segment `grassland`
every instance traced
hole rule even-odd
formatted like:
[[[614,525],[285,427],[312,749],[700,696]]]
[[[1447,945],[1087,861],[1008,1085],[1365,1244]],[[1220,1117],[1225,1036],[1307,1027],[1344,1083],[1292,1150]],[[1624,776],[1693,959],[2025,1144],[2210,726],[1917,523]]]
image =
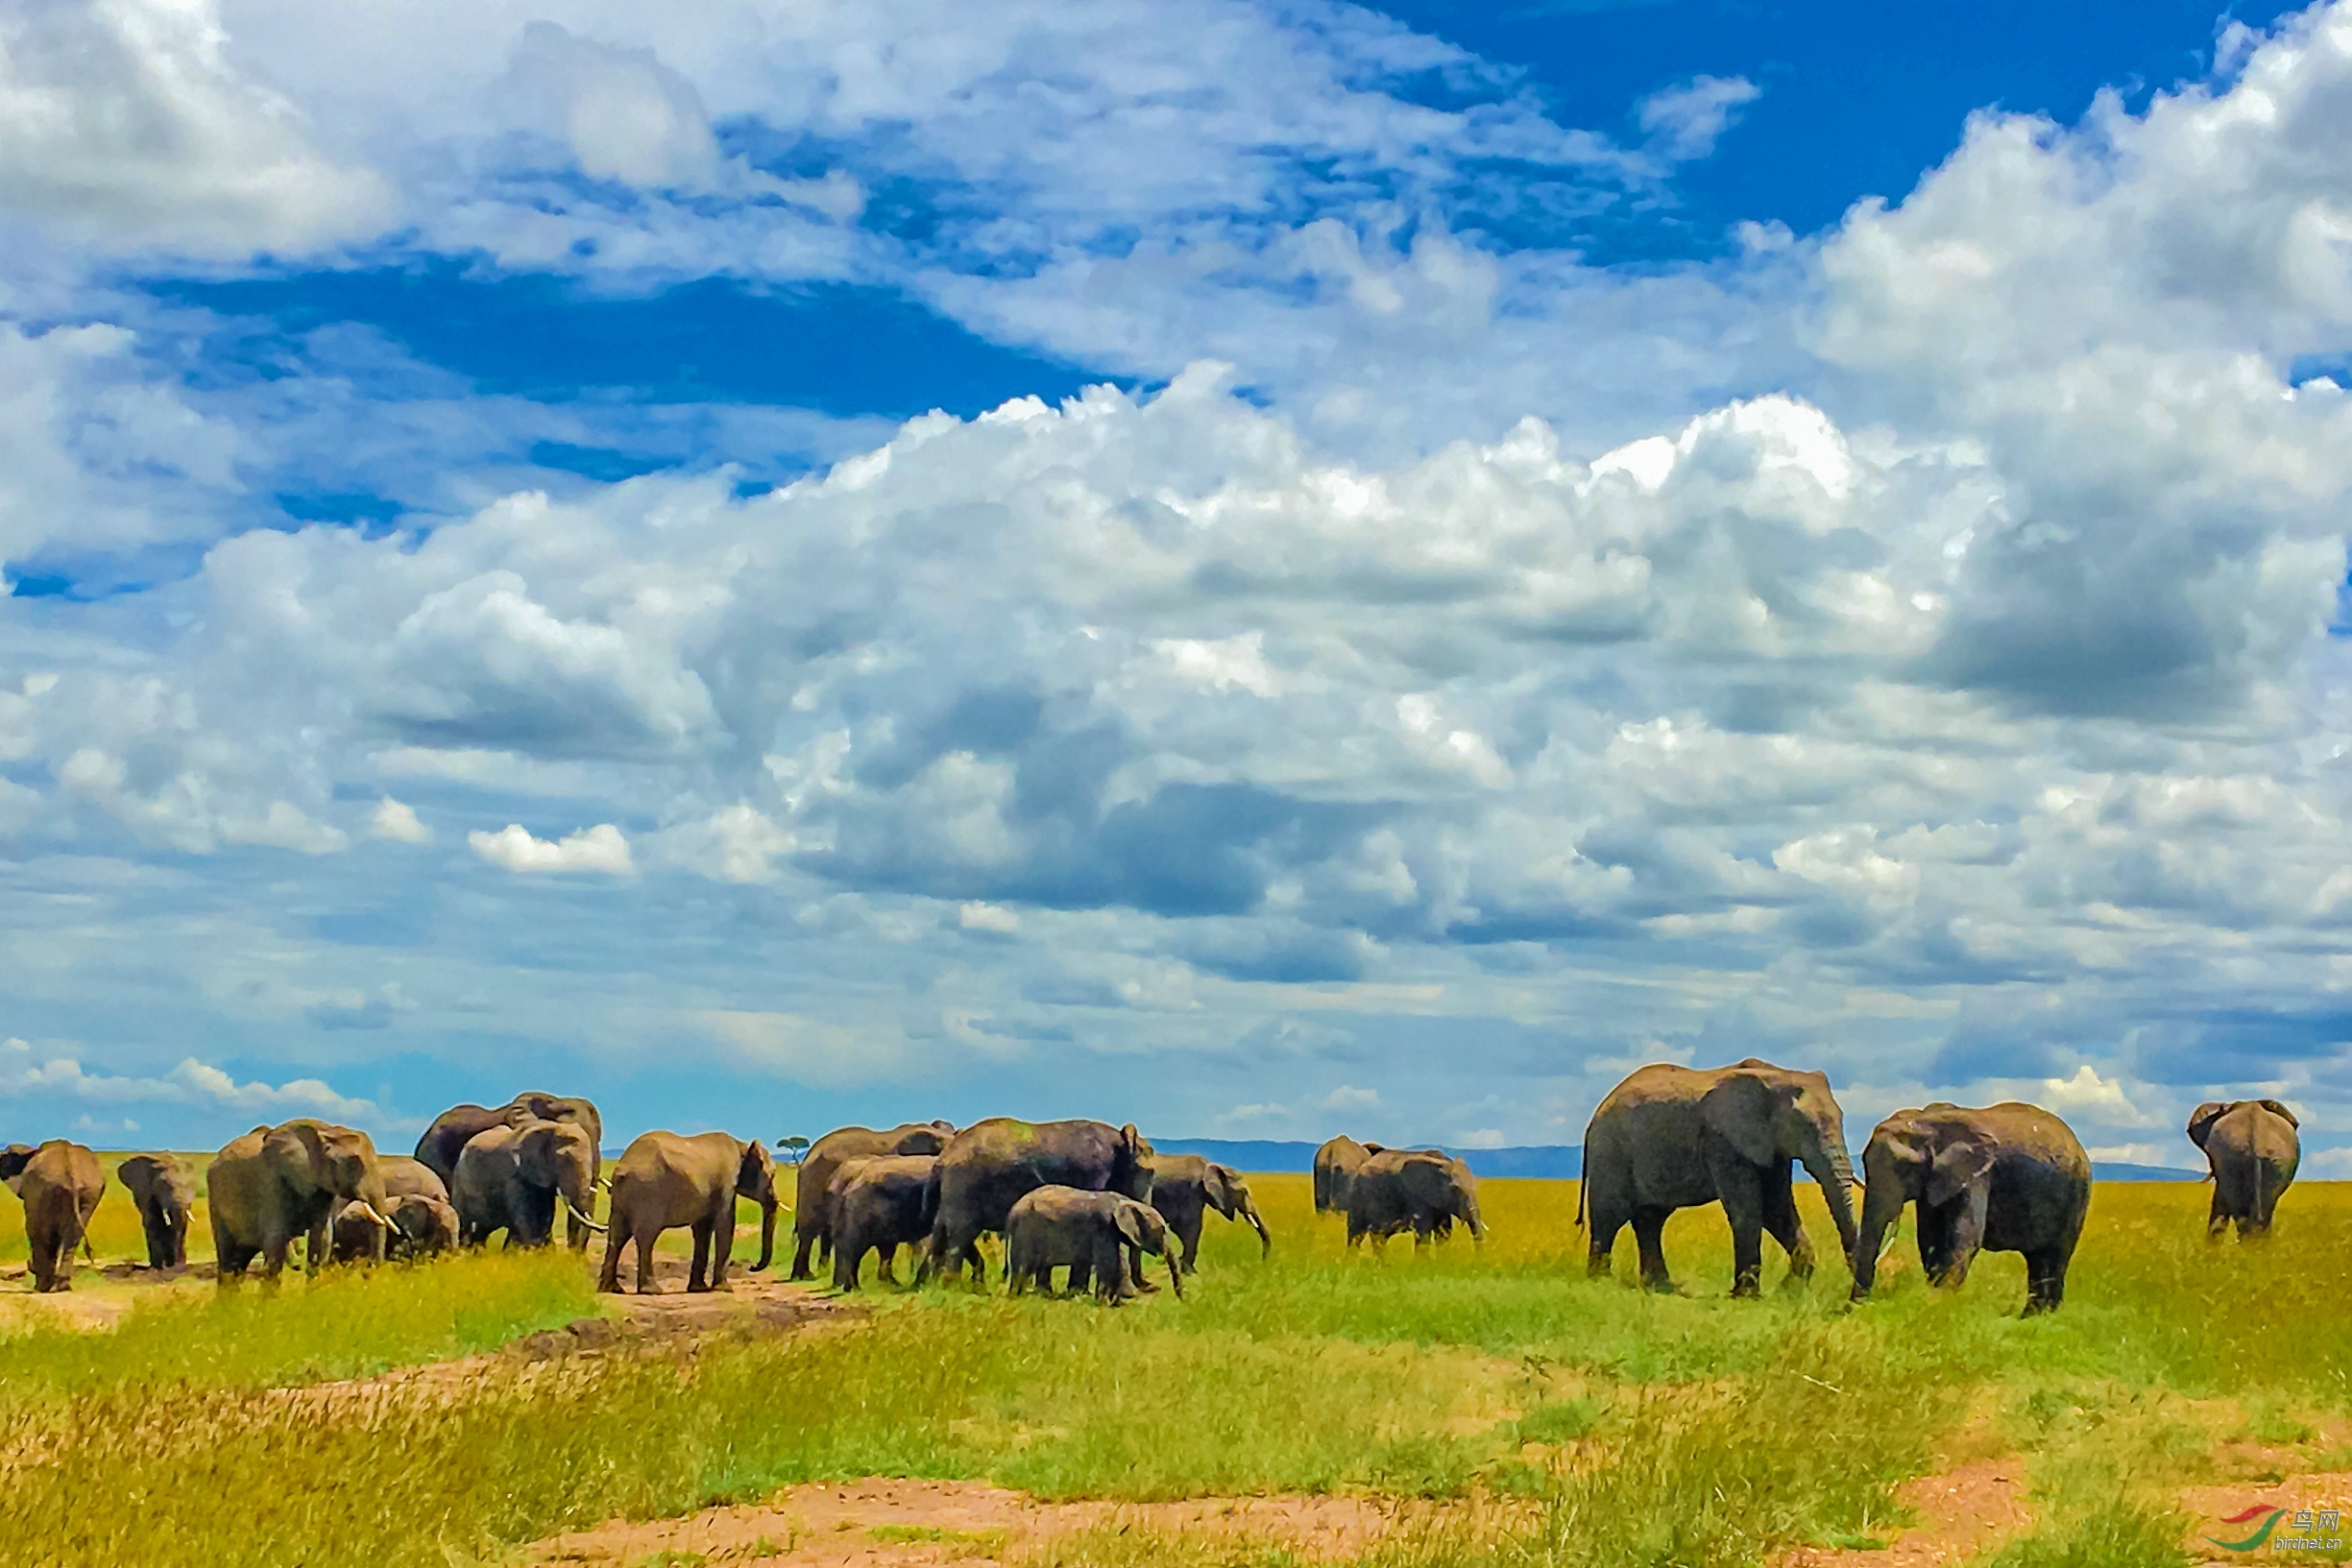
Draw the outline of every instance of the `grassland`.
[[[596,1309],[575,1259],[490,1257],[142,1306],[106,1335],[20,1331],[0,1341],[0,1538],[22,1563],[503,1562],[515,1544],[615,1516],[667,1516],[807,1481],[883,1475],[984,1479],[1057,1500],[1345,1490],[1445,1501],[1372,1552],[1380,1564],[1732,1565],[1773,1561],[1793,1547],[1875,1544],[1903,1524],[1898,1483],[1974,1459],[2013,1455],[2026,1475],[2034,1526],[1983,1556],[1988,1568],[2153,1568],[2184,1561],[2183,1487],[2352,1466],[2352,1187],[2298,1186],[2267,1247],[2207,1246],[2198,1187],[2110,1185],[2100,1191],[2062,1314],[2025,1321],[2019,1261],[1991,1255],[1958,1295],[1926,1291],[1912,1258],[1883,1274],[1879,1300],[1849,1311],[1839,1266],[1755,1302],[1727,1300],[1729,1236],[1710,1211],[1680,1216],[1666,1243],[1685,1294],[1664,1298],[1585,1279],[1572,1184],[1492,1182],[1483,1194],[1494,1233],[1485,1246],[1346,1257],[1336,1223],[1310,1216],[1304,1177],[1255,1181],[1278,1250],[1261,1266],[1252,1237],[1214,1221],[1197,1289],[1121,1309],[946,1290],[872,1291],[873,1318],[844,1333],[703,1344],[697,1353],[493,1363],[429,1399],[291,1397],[286,1388],[456,1354]],[[1039,1562],[1273,1562],[1217,1544],[1126,1532],[1057,1543]]]

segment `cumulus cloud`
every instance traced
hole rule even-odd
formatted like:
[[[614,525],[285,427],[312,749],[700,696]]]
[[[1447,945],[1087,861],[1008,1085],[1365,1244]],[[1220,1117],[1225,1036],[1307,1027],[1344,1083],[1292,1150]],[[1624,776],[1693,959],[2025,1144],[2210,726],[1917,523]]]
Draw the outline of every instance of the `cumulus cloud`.
[[[374,837],[410,844],[422,844],[431,841],[432,831],[424,824],[413,808],[387,795],[379,800],[370,817],[370,832]]]
[[[75,1056],[40,1052],[22,1038],[0,1039],[0,1088],[16,1097],[51,1096],[101,1104],[161,1102],[279,1117],[317,1116],[347,1123],[376,1124],[384,1119],[373,1100],[344,1097],[317,1078],[300,1078],[276,1086],[256,1081],[240,1083],[215,1066],[188,1056],[160,1077],[135,1077],[88,1073]]]
[[[629,842],[613,824],[600,824],[555,840],[541,840],[518,824],[510,824],[496,833],[477,830],[469,833],[468,844],[479,857],[507,871],[525,875],[589,873],[624,877],[634,872]]]
[[[389,193],[373,171],[331,159],[317,150],[298,110],[231,65],[218,6],[211,0],[64,0],[17,10],[0,24],[0,205],[48,220],[78,235],[109,242],[236,256],[259,250],[296,251],[370,232],[388,216]]]

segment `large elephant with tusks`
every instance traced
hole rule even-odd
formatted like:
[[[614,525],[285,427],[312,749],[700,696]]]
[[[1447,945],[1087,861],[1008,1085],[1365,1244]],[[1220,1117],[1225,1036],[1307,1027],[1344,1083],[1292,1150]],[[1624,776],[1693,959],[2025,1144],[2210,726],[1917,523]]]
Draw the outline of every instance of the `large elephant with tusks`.
[[[1735,1296],[1755,1296],[1759,1285],[1762,1235],[1768,1231],[1787,1254],[1791,1278],[1808,1277],[1815,1261],[1794,1203],[1792,1163],[1801,1164],[1821,1187],[1847,1255],[1852,1257],[1856,1228],[1849,1189],[1855,1179],[1837,1105],[1825,1073],[1787,1071],[1752,1057],[1728,1068],[1699,1071],[1662,1063],[1638,1069],[1614,1088],[1596,1109],[1586,1135],[1579,1218],[1588,1221],[1588,1271],[1597,1277],[1611,1273],[1615,1237],[1630,1223],[1637,1239],[1642,1285],[1657,1291],[1673,1289],[1661,1247],[1662,1227],[1672,1211],[1720,1201],[1734,1233]]]
[[[930,1247],[917,1277],[926,1279],[934,1267],[952,1278],[966,1262],[979,1266],[978,1237],[984,1232],[1003,1232],[1013,1205],[1031,1191],[1048,1186],[1121,1194],[1141,1203],[1149,1200],[1152,1148],[1131,1123],[1116,1129],[1100,1122],[1078,1120],[1035,1123],[995,1117],[958,1132],[940,1153],[934,1173],[939,1193]]]

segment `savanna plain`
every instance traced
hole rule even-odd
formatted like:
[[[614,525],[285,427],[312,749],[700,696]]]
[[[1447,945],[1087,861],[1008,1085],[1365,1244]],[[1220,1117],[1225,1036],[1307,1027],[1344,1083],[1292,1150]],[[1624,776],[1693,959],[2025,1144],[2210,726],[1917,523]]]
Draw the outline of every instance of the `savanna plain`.
[[[1486,1182],[1487,1241],[1348,1255],[1339,1220],[1313,1215],[1306,1176],[1252,1178],[1276,1247],[1213,1218],[1186,1300],[1163,1291],[1126,1308],[948,1286],[832,1292],[739,1282],[809,1310],[715,1318],[700,1333],[627,1334],[626,1305],[593,1291],[593,1252],[487,1253],[232,1290],[83,1265],[71,1296],[30,1296],[19,1209],[0,1199],[0,1546],[11,1564],[207,1564],[856,1563],[1471,1565],[2148,1568],[2211,1560],[2345,1560],[2343,1546],[2220,1548],[2254,1527],[2221,1522],[2255,1508],[2336,1508],[2352,1489],[2352,1184],[2298,1184],[2267,1243],[2207,1242],[2201,1185],[2102,1184],[2059,1314],[2025,1319],[2020,1260],[1986,1254],[1958,1292],[1928,1290],[1907,1230],[1894,1242],[1874,1300],[1853,1308],[1834,1249],[1811,1282],[1785,1282],[1769,1248],[1762,1300],[1730,1300],[1730,1238],[1717,1210],[1678,1215],[1665,1241],[1682,1294],[1636,1291],[1629,1235],[1613,1281],[1588,1281],[1573,1183]],[[112,1185],[90,1237],[102,1266],[142,1255],[136,1217]],[[1815,1243],[1835,1234],[1811,1189],[1799,1188]]]

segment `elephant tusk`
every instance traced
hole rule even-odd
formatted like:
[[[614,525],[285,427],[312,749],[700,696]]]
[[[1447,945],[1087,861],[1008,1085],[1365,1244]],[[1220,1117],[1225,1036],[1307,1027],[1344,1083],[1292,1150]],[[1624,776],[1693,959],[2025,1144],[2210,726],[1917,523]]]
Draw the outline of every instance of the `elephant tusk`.
[[[387,1229],[395,1228],[391,1220],[372,1205],[363,1200],[352,1203],[351,1207],[358,1210],[371,1221]]]
[[[567,1207],[572,1217],[592,1231],[601,1234],[609,1233],[609,1226],[594,1220],[589,1216],[581,1211],[578,1206],[567,1200]]]

